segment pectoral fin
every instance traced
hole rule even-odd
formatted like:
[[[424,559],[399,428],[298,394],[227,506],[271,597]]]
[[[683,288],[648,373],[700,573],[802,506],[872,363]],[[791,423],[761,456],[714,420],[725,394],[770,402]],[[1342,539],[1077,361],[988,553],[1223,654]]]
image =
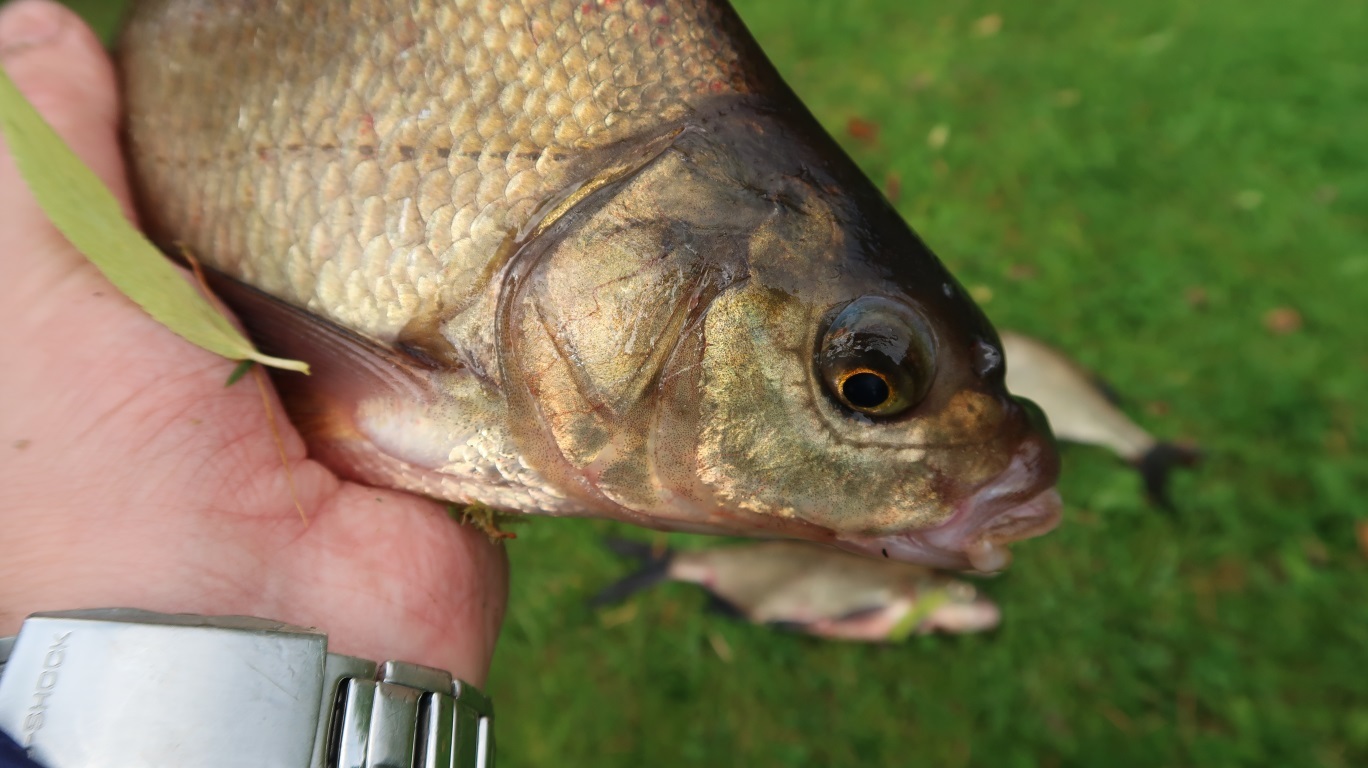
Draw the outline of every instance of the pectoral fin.
[[[420,402],[431,397],[430,375],[432,368],[429,362],[336,324],[216,271],[205,270],[210,287],[238,316],[251,337],[265,352],[308,362],[313,373],[309,376],[284,371],[272,375],[294,423],[304,432],[351,430],[350,418],[359,403],[379,397]]]
[[[433,356],[422,355],[367,337],[219,273],[209,273],[210,287],[238,314],[252,339],[265,351],[309,362],[312,376],[286,372],[271,373],[289,416],[309,446],[309,454],[343,476],[369,484],[402,489],[454,502],[486,501],[503,509],[503,487],[487,493],[479,480],[482,468],[451,464],[452,451],[466,444],[479,429],[468,403],[456,401],[450,390],[454,379],[466,376],[457,366],[439,364]]]

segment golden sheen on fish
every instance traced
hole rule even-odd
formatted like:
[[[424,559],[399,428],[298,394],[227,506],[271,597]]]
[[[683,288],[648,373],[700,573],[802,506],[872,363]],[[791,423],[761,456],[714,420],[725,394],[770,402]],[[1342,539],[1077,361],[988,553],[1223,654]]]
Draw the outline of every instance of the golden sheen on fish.
[[[973,585],[922,566],[862,557],[809,543],[781,541],[693,550],[655,550],[647,543],[612,538],[607,545],[618,553],[642,561],[642,569],[601,591],[591,603],[597,607],[619,602],[637,591],[664,581],[680,581],[705,587],[721,610],[756,624],[779,626],[824,638],[875,642],[904,640],[910,634],[982,632],[998,626],[1001,612],[992,601],[980,596]]]
[[[446,499],[532,513],[610,517],[660,529],[809,539],[870,554],[954,567],[1006,565],[1005,542],[1046,532],[1058,521],[1057,457],[1043,416],[1004,391],[1001,342],[964,291],[785,86],[727,4],[713,0],[349,0],[138,0],[119,47],[129,155],[144,223],[159,244],[184,247],[228,280],[223,292],[263,347],[309,361],[316,375],[281,379],[288,406],[315,456],[349,477]]]

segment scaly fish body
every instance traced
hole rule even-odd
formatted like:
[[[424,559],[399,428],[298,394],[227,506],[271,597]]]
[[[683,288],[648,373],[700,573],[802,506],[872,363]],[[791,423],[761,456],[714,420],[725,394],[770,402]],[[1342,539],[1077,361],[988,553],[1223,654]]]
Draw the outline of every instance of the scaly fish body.
[[[643,560],[643,570],[604,590],[594,601],[596,605],[610,604],[661,581],[678,581],[703,586],[730,612],[755,624],[780,625],[818,636],[836,639],[874,641],[897,640],[909,634],[933,632],[965,633],[988,630],[998,625],[1001,616],[996,604],[980,596],[971,584],[917,565],[866,558],[807,543],[779,541],[701,549],[654,552],[648,544],[613,539],[609,545],[621,554]]]
[[[609,516],[656,528],[812,539],[868,553],[954,566],[1004,566],[1003,543],[1046,531],[1057,521],[1056,458],[1042,417],[1005,394],[998,337],[961,288],[787,89],[725,2],[706,0],[521,0],[355,0],[345,3],[292,3],[281,0],[139,0],[121,43],[129,153],[145,225],[156,241],[182,245],[229,280],[225,295],[263,345],[315,365],[311,381],[282,380],[290,410],[315,455],[350,477],[452,500],[545,514]]]

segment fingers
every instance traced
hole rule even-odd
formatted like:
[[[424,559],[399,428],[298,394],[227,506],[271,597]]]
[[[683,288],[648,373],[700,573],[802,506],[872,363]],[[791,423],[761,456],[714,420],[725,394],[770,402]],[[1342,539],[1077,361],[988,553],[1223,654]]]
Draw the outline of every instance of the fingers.
[[[88,164],[123,203],[126,211],[131,209],[117,135],[118,105],[117,86],[113,68],[94,33],[72,11],[51,0],[19,0],[0,8],[0,64],[24,95],[73,150]],[[24,185],[7,147],[0,141],[0,231],[7,233],[0,254],[0,270],[9,275],[27,274],[32,269],[64,271],[81,261],[46,219]]]

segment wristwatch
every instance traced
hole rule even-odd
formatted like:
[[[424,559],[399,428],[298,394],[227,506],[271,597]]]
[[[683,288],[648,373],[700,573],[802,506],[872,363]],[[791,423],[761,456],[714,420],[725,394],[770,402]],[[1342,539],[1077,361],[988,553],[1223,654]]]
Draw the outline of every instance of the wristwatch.
[[[32,614],[16,636],[0,640],[0,728],[29,750],[30,757],[50,768],[438,768],[493,768],[494,758],[492,707],[486,695],[442,670],[397,661],[376,662],[327,652],[327,636],[322,632],[258,618],[156,613],[132,609],[95,609]]]

